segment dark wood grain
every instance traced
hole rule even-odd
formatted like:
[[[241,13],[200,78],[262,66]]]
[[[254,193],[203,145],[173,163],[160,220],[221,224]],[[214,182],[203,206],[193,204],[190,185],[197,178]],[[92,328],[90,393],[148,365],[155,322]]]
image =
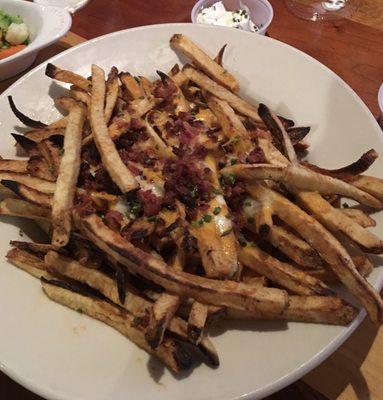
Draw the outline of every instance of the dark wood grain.
[[[376,116],[378,115],[377,91],[383,80],[383,29],[374,28],[363,24],[347,20],[335,24],[323,23],[315,23],[297,18],[288,11],[282,0],[271,0],[275,14],[273,22],[269,30],[269,36],[294,46],[317,59],[341,76],[358,94]],[[189,22],[191,9],[195,2],[194,0],[108,0],[106,8],[105,0],[92,0],[88,6],[75,15],[72,30],[76,33],[89,39],[114,31],[144,25],[171,22]]]

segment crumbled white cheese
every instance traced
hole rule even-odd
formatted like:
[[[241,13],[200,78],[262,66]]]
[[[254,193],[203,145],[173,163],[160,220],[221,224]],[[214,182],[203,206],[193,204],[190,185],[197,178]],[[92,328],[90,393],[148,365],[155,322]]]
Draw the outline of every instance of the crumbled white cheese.
[[[245,8],[234,11],[227,11],[221,0],[210,7],[205,8],[201,10],[197,16],[197,23],[214,25],[218,25],[237,28],[243,30],[252,32],[256,32],[260,29],[250,20],[249,10]]]
[[[149,182],[143,178],[139,175],[137,177],[136,175],[136,180],[139,182],[141,189],[146,190],[151,190],[153,194],[157,196],[157,197],[161,197],[164,195],[164,191],[162,187],[153,182]]]
[[[12,22],[8,28],[5,38],[5,40],[11,44],[12,45],[17,45],[21,44],[26,41],[29,35],[28,29],[25,23],[17,24]]]

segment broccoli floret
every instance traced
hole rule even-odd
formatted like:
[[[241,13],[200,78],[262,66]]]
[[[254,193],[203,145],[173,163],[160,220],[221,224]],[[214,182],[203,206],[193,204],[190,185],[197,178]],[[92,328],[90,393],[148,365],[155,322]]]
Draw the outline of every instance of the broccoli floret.
[[[12,23],[20,24],[23,23],[23,19],[21,17],[16,15],[12,15],[8,14],[5,10],[1,9],[0,10],[0,29],[5,32],[6,32],[8,28],[11,24]]]

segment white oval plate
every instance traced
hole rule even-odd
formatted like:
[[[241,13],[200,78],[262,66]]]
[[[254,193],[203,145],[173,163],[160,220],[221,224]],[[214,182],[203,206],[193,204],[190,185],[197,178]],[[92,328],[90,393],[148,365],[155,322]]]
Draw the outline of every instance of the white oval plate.
[[[48,300],[44,297],[38,281],[8,264],[4,259],[0,269],[0,353],[1,369],[23,385],[49,399],[72,400],[135,400],[168,399],[200,400],[259,399],[285,386],[305,374],[326,358],[347,338],[363,319],[363,312],[348,328],[311,324],[272,322],[222,322],[211,330],[212,338],[220,354],[221,366],[215,370],[202,365],[189,374],[177,379],[126,339],[109,327]],[[291,47],[269,38],[232,29],[188,24],[171,24],[145,27],[110,34],[69,50],[53,58],[52,62],[61,67],[71,69],[87,77],[90,73],[90,63],[96,63],[107,69],[113,65],[132,73],[154,77],[155,70],[168,71],[178,59],[167,43],[173,33],[185,33],[213,55],[225,44],[229,43],[224,63],[239,79],[245,95],[268,104],[283,116],[294,117],[298,125],[312,125],[310,160],[326,167],[338,167],[353,161],[369,148],[383,149],[383,139],[379,127],[368,109],[357,96],[339,77],[315,60]],[[8,107],[6,96],[12,94],[19,107],[28,114],[48,122],[57,117],[50,94],[57,95],[58,89],[44,74],[44,64],[29,73],[4,93],[0,98],[1,128],[2,133],[1,154],[7,156],[14,155],[13,139],[7,135],[19,125]],[[8,219],[1,222],[0,256],[6,255],[9,240],[18,238],[18,227]],[[374,270],[369,279],[376,287],[380,287],[383,277],[383,267]],[[380,157],[371,170],[372,174],[383,176],[383,161]],[[382,236],[382,219],[376,231]]]
[[[61,8],[63,8],[69,12],[73,13],[84,7],[89,1],[90,0],[32,0],[36,3],[47,6],[53,6]]]

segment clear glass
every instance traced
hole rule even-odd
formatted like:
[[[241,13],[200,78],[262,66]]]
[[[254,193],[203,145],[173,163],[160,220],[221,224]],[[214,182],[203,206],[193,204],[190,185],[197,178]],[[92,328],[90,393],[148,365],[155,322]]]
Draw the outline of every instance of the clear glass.
[[[361,0],[327,0],[323,1],[313,0],[285,0],[285,3],[292,12],[299,17],[313,21],[319,21],[328,20],[332,21],[348,17],[354,13],[359,6]]]

